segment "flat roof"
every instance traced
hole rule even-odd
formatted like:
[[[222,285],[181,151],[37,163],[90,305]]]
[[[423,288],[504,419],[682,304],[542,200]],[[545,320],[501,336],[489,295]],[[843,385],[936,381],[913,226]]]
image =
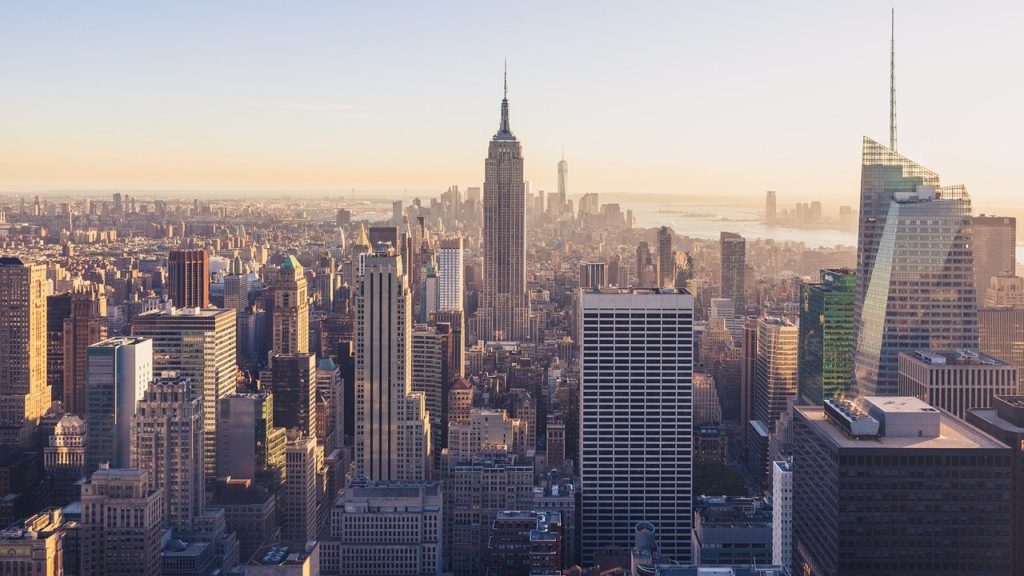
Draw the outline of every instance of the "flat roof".
[[[1018,434],[1024,434],[1024,426],[1018,426],[1000,416],[995,408],[984,409],[975,408],[966,410],[967,412],[974,415],[981,420],[988,422],[996,426],[1001,430],[1005,432],[1010,432]]]
[[[946,413],[939,413],[940,422],[939,435],[935,437],[890,437],[882,436],[875,438],[860,440],[848,437],[839,427],[828,421],[823,406],[795,406],[794,410],[801,415],[815,428],[840,448],[873,449],[881,448],[918,449],[968,449],[972,448],[1003,449],[1008,448],[996,439]],[[894,404],[893,410],[899,410],[902,405],[908,409],[920,410],[919,405],[909,402]],[[918,400],[922,406],[931,407]]]

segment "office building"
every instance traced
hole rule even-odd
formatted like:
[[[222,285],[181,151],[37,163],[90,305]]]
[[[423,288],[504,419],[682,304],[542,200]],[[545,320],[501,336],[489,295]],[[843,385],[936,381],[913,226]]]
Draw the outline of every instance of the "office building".
[[[985,306],[978,309],[979,333],[979,348],[982,353],[1006,362],[1018,368],[1019,375],[1024,380],[1024,279],[1014,276],[998,276],[992,278]]]
[[[411,481],[424,479],[431,466],[430,428],[424,395],[411,390],[411,300],[407,280],[399,254],[386,246],[366,258],[357,298],[356,347],[356,433],[354,449],[357,476],[378,480]]]
[[[254,393],[240,393],[221,399],[218,405],[218,425],[217,476],[247,479],[260,480],[269,486],[277,486],[283,478],[284,466],[285,428],[274,425],[274,396],[266,390]]]
[[[551,200],[557,200],[557,210],[554,216],[557,217],[565,208],[567,200],[568,166],[563,154],[557,165],[557,197]]]
[[[85,422],[77,415],[65,414],[56,423],[53,433],[48,438],[47,444],[43,449],[43,463],[47,486],[47,494],[54,504],[64,505],[78,498],[80,490],[76,483],[86,477],[86,448],[87,428]]]
[[[849,401],[829,400],[822,406],[794,408],[793,535],[794,572],[806,574],[918,575],[1011,574],[1013,525],[1012,449],[977,429],[912,397],[866,397],[857,405]]]
[[[68,317],[63,320],[63,331],[61,341],[63,352],[63,378],[61,398],[67,411],[76,414],[85,414],[87,347],[107,338],[107,322],[106,299],[96,290],[81,290],[73,293],[70,298],[70,312]]]
[[[453,419],[448,425],[448,458],[452,465],[471,461],[493,451],[501,451],[525,457],[532,448],[529,443],[528,422],[520,418],[511,418],[504,409],[471,408],[466,419]]]
[[[438,249],[439,309],[443,311],[464,311],[464,287],[465,283],[464,276],[465,271],[464,252],[464,239],[460,236],[439,240]]]
[[[144,313],[135,318],[132,327],[133,335],[153,340],[153,367],[156,372],[173,372],[192,381],[194,390],[203,401],[205,470],[208,479],[215,478],[217,455],[217,404],[219,400],[234,393],[236,388],[236,314],[234,310],[212,309],[173,308]]]
[[[819,283],[800,285],[799,350],[799,400],[801,404],[817,405],[828,399],[849,391],[853,374],[854,326],[854,305],[856,282],[854,271],[847,269],[821,269]]]
[[[69,524],[63,517],[59,508],[45,510],[10,526],[0,532],[0,545],[4,553],[0,556],[0,574],[35,576],[54,576],[64,574],[64,559],[68,551],[65,545]]]
[[[758,321],[756,371],[754,381],[754,403],[753,418],[762,421],[771,432],[775,432],[775,425],[785,408],[788,399],[796,396],[798,373],[798,327],[785,319],[780,318],[762,317]]]
[[[330,444],[324,442],[325,450],[329,452],[332,448],[344,445],[344,416],[345,412],[343,383],[340,369],[331,357],[325,357],[318,362],[316,372],[316,386],[318,397],[330,408],[325,415],[319,409],[317,413],[317,423],[320,436],[331,439]]]
[[[765,208],[765,224],[769,226],[774,226],[777,222],[777,208],[776,191],[766,191]]]
[[[245,560],[251,558],[259,548],[280,540],[280,528],[277,522],[277,501],[273,492],[249,479],[240,479],[230,478],[216,483],[211,505],[224,511],[226,529],[236,535],[239,543],[239,558]]]
[[[1024,278],[1012,275],[998,275],[991,278],[986,290],[978,294],[979,307],[983,306],[987,308],[1024,308]]]
[[[788,568],[792,566],[792,526],[793,504],[793,463],[788,461],[774,461],[772,465],[772,552],[771,564]]]
[[[443,521],[441,485],[431,482],[373,482],[355,479],[332,508],[329,537],[322,540],[322,573],[326,576],[366,576],[368,567],[372,567],[374,574],[389,574],[430,575],[442,573],[443,551],[442,529]]]
[[[183,249],[170,251],[168,257],[168,296],[175,307],[182,308],[205,308],[210,306],[209,289],[209,255],[205,249]]]
[[[702,496],[696,502],[692,535],[693,565],[750,565],[769,564],[772,560],[772,549],[773,539],[772,526],[773,512],[771,504],[762,499],[720,496]]]
[[[297,429],[307,436],[317,436],[317,383],[316,356],[308,353],[295,353],[293,354],[276,354],[272,355],[271,370],[272,375],[270,389],[274,396],[274,425],[289,429]]]
[[[708,424],[720,424],[722,420],[722,411],[714,378],[704,373],[693,373],[693,422],[696,427]]]
[[[745,285],[746,281],[746,266],[745,262],[746,250],[745,239],[740,235],[729,232],[720,232],[720,251],[721,271],[720,284],[722,297],[732,299],[737,314],[744,315],[746,310]]]
[[[581,262],[579,265],[579,286],[586,289],[593,288],[601,288],[608,284],[606,277],[606,266],[604,262]]]
[[[1003,275],[1013,275],[1016,271],[1016,218],[1010,217],[993,216],[981,214],[973,218],[971,223],[973,235],[975,280],[975,291],[980,302],[988,289],[991,278]]]
[[[560,513],[551,511],[543,512],[528,510],[507,510],[499,512],[493,522],[493,527],[486,554],[487,574],[497,576],[517,576],[521,574],[560,574],[563,566],[561,554],[562,544],[562,521]]]
[[[740,345],[742,341],[742,337],[743,325],[745,316],[741,313],[737,314],[735,304],[731,298],[711,298],[710,313],[711,318],[719,318],[723,319],[731,337],[733,345]]]
[[[649,243],[645,241],[640,241],[636,249],[634,279],[632,286],[640,288],[655,288],[657,283],[656,262],[652,256]]]
[[[316,538],[318,529],[317,446],[315,437],[308,436],[289,429],[285,450],[286,474],[282,502],[283,509],[281,531],[282,539],[289,542],[303,543]]]
[[[132,420],[137,408],[137,402],[141,400],[153,377],[153,341],[145,338],[112,338],[89,346],[87,350],[86,400],[85,419],[89,427],[85,453],[87,474],[93,472],[104,463],[116,468],[125,468],[130,465],[132,438]]]
[[[419,324],[413,327],[411,337],[412,358],[411,369],[411,390],[423,395],[429,418],[434,471],[440,471],[440,452],[447,446],[448,408],[448,398],[447,391],[449,386],[451,355],[453,344],[452,333],[449,325],[435,326]]]
[[[64,395],[64,321],[71,316],[71,303],[72,293],[68,293],[47,296],[46,329],[47,357],[46,361],[47,377],[47,382],[51,389],[52,399],[63,399]]]
[[[271,282],[273,305],[271,312],[272,322],[272,352],[280,354],[298,354],[309,353],[309,318],[308,287],[303,267],[294,256],[288,256],[283,262]]]
[[[479,308],[489,310],[493,323],[492,333],[481,335],[484,340],[522,340],[528,337],[530,305],[526,290],[525,255],[525,195],[523,173],[523,159],[521,145],[512,132],[510,127],[506,81],[504,98],[501,104],[501,119],[498,131],[491,139],[485,164],[485,177],[483,195],[483,257],[484,281]]]
[[[997,396],[993,401],[993,407],[983,409],[979,408],[967,410],[966,422],[976,427],[1010,447],[1015,448],[1013,457],[1014,507],[1013,513],[1014,521],[1014,572],[1014,576],[1024,576],[1024,448],[1024,396]]]
[[[977,303],[974,281],[970,199],[962,186],[940,187],[939,176],[865,137],[864,143],[856,299],[855,304],[855,375],[857,391],[862,395],[894,395],[898,391],[898,352],[925,349],[978,349]],[[918,224],[927,220],[928,226]]]
[[[163,529],[164,494],[162,490],[154,488],[149,471],[137,469],[109,469],[103,468],[93,473],[89,481],[81,486],[80,548],[81,552],[80,575],[85,576],[158,576],[160,572],[160,554]]]
[[[901,352],[899,356],[899,395],[916,397],[933,407],[945,410],[961,419],[965,418],[967,410],[972,408],[991,409],[994,396],[1014,396],[1020,394],[1018,368],[974,350],[922,350],[910,352]]]
[[[658,284],[659,288],[671,288],[675,286],[675,265],[674,254],[672,248],[672,232],[668,227],[662,226],[657,231]]]
[[[47,347],[46,332],[47,326],[46,267],[40,264],[28,264],[15,257],[0,257],[0,325],[5,327],[6,332],[0,340],[0,444],[29,444],[34,426],[50,406],[51,392],[47,378]]]
[[[564,415],[560,413],[548,414],[545,433],[545,456],[547,465],[549,469],[563,469],[566,459],[566,424]]]
[[[248,306],[248,276],[245,274],[233,274],[224,277],[224,308],[233,309],[238,312],[243,312]]]
[[[429,323],[435,325],[448,324],[452,333],[452,343],[449,381],[452,382],[465,376],[464,361],[464,353],[466,346],[464,311],[460,310],[441,310],[429,315]]]
[[[580,444],[582,561],[591,563],[599,548],[611,545],[629,548],[637,521],[655,522],[662,534],[662,548],[666,555],[683,563],[691,560],[690,541],[693,443],[692,434],[693,297],[681,290],[607,290],[582,292],[580,307],[580,357],[581,431]],[[641,353],[607,353],[635,349]]]

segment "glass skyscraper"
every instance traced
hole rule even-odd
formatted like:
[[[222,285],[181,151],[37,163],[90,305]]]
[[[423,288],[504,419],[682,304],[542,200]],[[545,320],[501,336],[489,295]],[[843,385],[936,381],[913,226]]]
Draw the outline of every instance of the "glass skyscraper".
[[[825,269],[820,271],[820,283],[800,285],[799,355],[799,403],[807,405],[821,405],[825,399],[833,398],[837,392],[849,392],[853,371],[852,355],[854,347],[854,307],[856,280],[855,271],[848,269]]]
[[[866,137],[864,141],[855,320],[856,325],[855,378],[858,392],[865,395],[892,395],[897,393],[898,355],[901,350],[978,348],[977,304],[974,283],[970,200],[963,186],[941,187],[937,175]]]

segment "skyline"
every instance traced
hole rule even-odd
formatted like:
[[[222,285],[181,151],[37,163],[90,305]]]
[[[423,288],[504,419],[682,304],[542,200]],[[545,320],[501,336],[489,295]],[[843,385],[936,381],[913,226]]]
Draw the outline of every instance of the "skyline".
[[[109,2],[101,9],[71,5],[11,7],[2,41],[11,84],[31,88],[0,94],[0,192],[31,193],[53,190],[224,191],[312,194],[408,190],[408,194],[437,194],[450,184],[481,186],[483,155],[475,143],[492,134],[501,91],[501,63],[508,57],[512,119],[524,144],[525,176],[538,189],[555,190],[556,167],[563,145],[574,175],[570,194],[589,192],[756,198],[773,189],[786,199],[818,198],[830,204],[855,203],[860,136],[885,141],[888,129],[889,3],[834,7],[795,3],[784,9],[738,3],[721,6],[646,5],[643,12],[609,4],[527,8],[507,15],[489,6],[405,7],[398,18],[378,7],[340,7],[316,2],[285,8],[264,4],[238,11],[225,4],[175,6],[173,10]],[[1011,113],[1020,82],[1007,73],[1024,43],[1011,32],[1021,7],[964,13],[955,5],[899,2],[896,9],[896,63],[900,150],[969,189],[977,208],[1005,205],[1016,191],[1005,176],[1024,148],[1012,135],[1024,128],[1024,115]],[[526,39],[515,47],[482,41],[496,36]],[[935,36],[961,39],[943,44],[929,40]]]

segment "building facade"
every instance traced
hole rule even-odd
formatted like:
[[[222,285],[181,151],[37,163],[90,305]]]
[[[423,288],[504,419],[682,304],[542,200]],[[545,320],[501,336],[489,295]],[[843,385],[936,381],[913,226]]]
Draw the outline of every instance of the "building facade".
[[[90,428],[85,451],[87,473],[92,473],[104,462],[115,468],[124,468],[130,466],[132,439],[132,418],[153,376],[153,341],[145,338],[111,338],[87,347],[86,404],[85,419]]]
[[[934,407],[948,411],[963,420],[970,408],[991,408],[994,396],[1014,396],[1020,394],[1018,368],[973,350],[951,350],[953,351],[927,350],[899,353],[899,394],[905,396],[913,396]]]
[[[1,257],[0,262],[0,325],[6,327],[7,333],[0,340],[0,444],[25,444],[29,442],[34,426],[50,406],[51,392],[47,377],[47,322],[46,267],[39,264],[28,264],[14,257]]]
[[[800,285],[799,348],[799,402],[811,405],[821,404],[824,400],[849,391],[853,373],[854,327],[854,312],[856,279],[854,271],[847,269],[827,269],[820,272],[820,283]]]
[[[184,249],[170,251],[168,257],[168,294],[175,307],[182,308],[205,308],[210,305],[209,292],[209,253],[204,249]]]

